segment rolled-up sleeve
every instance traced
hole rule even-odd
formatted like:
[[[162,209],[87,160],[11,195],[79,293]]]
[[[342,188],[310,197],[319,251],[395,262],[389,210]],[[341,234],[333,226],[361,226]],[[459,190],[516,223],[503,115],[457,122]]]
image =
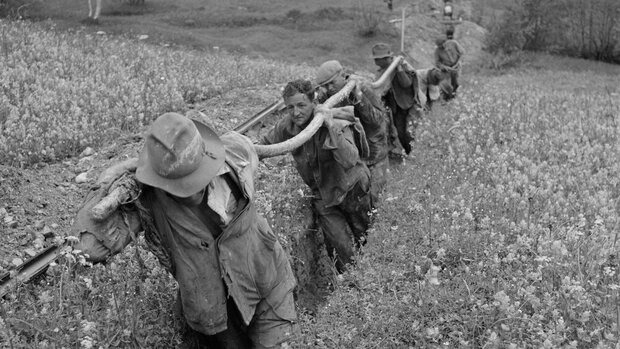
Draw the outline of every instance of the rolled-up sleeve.
[[[105,219],[101,220],[95,220],[92,216],[91,210],[107,193],[106,188],[100,188],[90,192],[86,199],[84,204],[78,212],[74,223],[70,230],[71,234],[79,238],[79,242],[73,247],[87,255],[87,259],[92,262],[100,262],[115,254],[119,253],[128,244],[132,241],[132,237],[142,229],[139,218],[138,212],[128,205],[118,209]]]

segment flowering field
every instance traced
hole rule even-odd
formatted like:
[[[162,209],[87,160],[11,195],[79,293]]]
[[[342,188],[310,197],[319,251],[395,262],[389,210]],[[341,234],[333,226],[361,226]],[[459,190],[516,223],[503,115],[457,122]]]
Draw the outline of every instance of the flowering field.
[[[334,292],[316,314],[300,311],[301,336],[291,346],[301,348],[615,348],[619,338],[620,282],[617,245],[619,164],[620,68],[597,66],[590,71],[522,70],[499,76],[467,76],[459,98],[447,106],[437,106],[420,128],[414,156],[402,164],[391,164],[391,180],[358,266],[336,283]],[[297,74],[307,76],[308,68],[229,56],[176,51],[103,36],[47,32],[32,24],[0,22],[3,34],[0,109],[0,161],[18,166],[58,159],[80,152],[83,147],[101,145],[123,134],[139,132],[154,117],[165,110],[179,110],[229,90],[284,82]],[[181,342],[181,327],[171,310],[176,284],[139,241],[105,265],[88,266],[81,258],[68,253],[49,269],[44,280],[21,287],[0,303],[0,348],[173,348]],[[260,207],[282,233],[298,218],[295,206],[303,202],[300,180],[287,168],[268,163],[261,166]],[[236,108],[235,101],[221,102],[216,108]],[[220,126],[230,128],[232,119]]]
[[[619,228],[620,139],[618,134],[620,118],[620,69],[610,67],[600,71],[569,72],[555,71],[521,71],[496,77],[475,77],[466,85],[458,99],[447,108],[431,115],[422,127],[415,159],[392,171],[393,179],[370,240],[356,270],[344,280],[316,319],[307,319],[313,326],[306,326],[304,343],[323,348],[618,348],[620,314],[620,278],[618,274]]]
[[[140,41],[74,32],[60,32],[49,30],[28,22],[9,22],[0,19],[1,46],[0,51],[0,92],[0,163],[23,166],[43,161],[54,161],[79,153],[88,146],[98,146],[129,132],[137,132],[157,116],[166,111],[184,111],[191,104],[215,97],[230,89],[271,85],[287,81],[293,76],[298,76],[309,69],[267,60],[251,59],[222,53],[214,54],[181,51],[144,44]]]

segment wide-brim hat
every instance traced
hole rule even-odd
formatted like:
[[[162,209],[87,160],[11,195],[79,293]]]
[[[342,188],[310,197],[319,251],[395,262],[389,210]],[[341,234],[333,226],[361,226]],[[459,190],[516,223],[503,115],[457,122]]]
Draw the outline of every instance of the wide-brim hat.
[[[375,59],[379,59],[393,56],[393,54],[389,45],[384,43],[376,43],[372,48],[372,58]]]
[[[218,135],[206,125],[198,121],[190,119],[178,113],[165,113],[154,122],[147,135],[144,146],[140,153],[136,173],[136,177],[140,182],[163,190],[177,197],[188,197],[204,189],[216,175],[225,162],[225,149]]]

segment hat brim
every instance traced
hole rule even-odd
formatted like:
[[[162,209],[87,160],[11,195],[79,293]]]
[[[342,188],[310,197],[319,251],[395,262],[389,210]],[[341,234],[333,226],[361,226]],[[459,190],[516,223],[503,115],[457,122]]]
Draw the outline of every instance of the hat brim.
[[[382,58],[393,57],[393,54],[389,53],[385,53],[387,54],[377,54],[372,56],[373,59],[380,59]]]
[[[149,154],[144,147],[140,153],[136,172],[136,177],[141,183],[161,189],[175,196],[185,198],[197,193],[206,187],[217,174],[225,161],[225,149],[221,140],[217,134],[207,126],[197,120],[192,120],[196,126],[203,140],[206,152],[203,157],[199,166],[195,171],[184,177],[171,179],[162,177],[154,171],[150,164]]]
[[[316,85],[319,86],[323,86],[333,81],[342,71],[337,71],[339,72],[334,73],[331,77],[324,81],[319,83],[320,82],[316,81]]]

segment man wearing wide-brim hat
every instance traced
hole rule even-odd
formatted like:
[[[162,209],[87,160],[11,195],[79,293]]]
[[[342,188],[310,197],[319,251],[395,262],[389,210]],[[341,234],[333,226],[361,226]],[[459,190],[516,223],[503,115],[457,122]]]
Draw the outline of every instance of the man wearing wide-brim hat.
[[[389,115],[380,98],[363,78],[346,72],[338,60],[331,60],[323,63],[316,72],[315,83],[322,92],[318,102],[322,103],[342,89],[349,80],[356,80],[356,86],[346,99],[336,107],[353,106],[355,117],[359,119],[364,129],[370,150],[369,156],[363,159],[371,173],[371,194],[375,203],[376,203],[387,182],[388,152],[388,133],[390,126]]]
[[[408,129],[408,123],[411,119],[414,127],[414,133],[418,122],[421,117],[421,104],[419,98],[418,83],[416,74],[413,68],[404,60],[395,70],[385,86],[380,91],[386,106],[391,110],[393,122],[397,132],[399,140],[406,154],[410,153],[412,149],[411,143],[414,139],[414,135],[411,134]],[[379,69],[376,73],[376,77],[380,77],[393,62],[394,56],[389,45],[384,43],[377,43],[372,48],[372,57]]]
[[[254,175],[257,169],[258,157],[250,140],[234,131],[220,137],[206,125],[176,113],[167,113],[160,116],[151,126],[140,154],[135,176],[141,188],[141,192],[134,202],[124,206],[103,222],[92,220],[90,209],[105,192],[105,186],[90,197],[78,214],[73,230],[81,237],[77,248],[87,253],[92,261],[101,261],[118,252],[131,240],[128,236],[143,230],[150,248],[179,284],[178,302],[185,320],[194,333],[197,346],[213,348],[279,348],[293,335],[296,316],[292,292],[296,282],[286,255],[267,222],[256,210],[254,202]]]

